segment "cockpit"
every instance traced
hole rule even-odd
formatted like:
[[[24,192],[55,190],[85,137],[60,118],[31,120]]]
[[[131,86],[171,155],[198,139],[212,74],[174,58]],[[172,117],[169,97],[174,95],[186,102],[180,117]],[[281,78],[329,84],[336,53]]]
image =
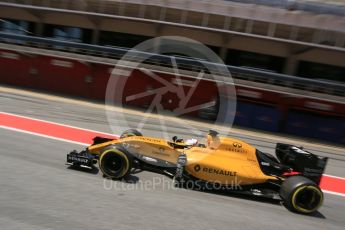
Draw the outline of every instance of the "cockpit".
[[[185,140],[176,136],[174,136],[171,142],[168,142],[169,145],[176,149],[188,149],[192,147],[205,147],[205,145],[201,144],[199,144],[198,140],[193,138]]]
[[[194,138],[188,139],[185,140],[176,136],[173,137],[171,142],[168,142],[169,145],[176,149],[188,149],[192,147],[196,147],[216,149],[219,147],[220,143],[220,139],[218,135],[218,132],[211,130],[210,130],[206,137],[206,144],[199,143],[199,141],[198,140]]]

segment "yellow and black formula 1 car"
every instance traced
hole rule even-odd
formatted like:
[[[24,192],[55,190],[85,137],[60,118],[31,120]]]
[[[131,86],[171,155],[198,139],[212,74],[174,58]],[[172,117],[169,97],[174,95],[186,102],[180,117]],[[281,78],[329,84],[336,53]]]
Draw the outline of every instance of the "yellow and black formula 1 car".
[[[327,162],[327,158],[318,156],[292,145],[278,143],[276,147],[276,157],[260,151],[246,142],[232,138],[219,136],[216,131],[210,131],[207,135],[206,144],[199,144],[194,140],[183,141],[174,136],[172,141],[144,136],[137,130],[127,130],[117,139],[109,139],[98,137],[94,137],[94,143],[81,152],[73,151],[67,155],[67,164],[75,166],[81,166],[93,168],[97,162],[105,177],[113,179],[124,179],[129,176],[133,169],[141,169],[165,174],[172,177],[176,186],[187,187],[193,184],[193,188],[202,189],[219,189],[277,199],[282,200],[286,207],[293,211],[303,213],[311,213],[316,211],[321,205],[323,201],[323,193],[319,187],[319,183]]]

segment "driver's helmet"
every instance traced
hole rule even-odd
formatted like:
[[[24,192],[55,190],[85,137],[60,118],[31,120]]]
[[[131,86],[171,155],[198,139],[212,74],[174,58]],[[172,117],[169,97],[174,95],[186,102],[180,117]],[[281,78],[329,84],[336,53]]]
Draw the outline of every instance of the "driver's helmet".
[[[220,133],[216,132],[218,131],[210,130],[206,137],[206,144],[208,148],[213,149],[218,149],[218,148],[220,144],[220,139],[218,135]]]
[[[198,140],[193,138],[194,139],[187,139],[185,142],[186,145],[189,146],[197,146],[198,144]]]

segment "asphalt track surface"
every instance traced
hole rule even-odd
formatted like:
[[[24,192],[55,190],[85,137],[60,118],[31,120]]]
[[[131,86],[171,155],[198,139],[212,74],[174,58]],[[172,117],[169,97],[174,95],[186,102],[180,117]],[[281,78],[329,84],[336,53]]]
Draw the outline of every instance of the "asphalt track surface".
[[[80,150],[84,146],[4,129],[0,129],[0,223],[1,229],[344,229],[345,197],[325,193],[325,201],[318,213],[312,216],[301,215],[289,212],[281,204],[264,200],[255,200],[248,197],[229,195],[223,195],[173,188],[169,178],[148,172],[141,172],[133,176],[133,183],[120,182],[103,179],[100,173],[96,174],[69,169],[64,165],[66,153],[74,149]],[[104,110],[83,105],[79,105],[10,93],[0,93],[0,101],[1,111],[105,132],[111,132],[107,123]],[[344,152],[331,151],[320,148],[310,148],[320,154],[332,157],[325,173],[345,178],[345,159]],[[261,136],[254,137],[236,133],[238,136],[257,146],[261,150],[272,153],[275,142]],[[148,125],[145,130],[147,135],[159,135],[158,128],[159,122],[152,119],[147,121]],[[188,132],[167,122],[167,126],[172,127],[171,133],[186,137]],[[128,121],[135,122],[142,119],[136,115],[127,114]]]

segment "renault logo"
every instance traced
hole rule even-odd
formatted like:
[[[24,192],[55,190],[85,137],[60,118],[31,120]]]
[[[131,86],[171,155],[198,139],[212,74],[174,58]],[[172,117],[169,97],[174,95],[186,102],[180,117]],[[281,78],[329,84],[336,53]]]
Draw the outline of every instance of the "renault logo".
[[[234,141],[233,146],[237,148],[241,148],[242,146],[242,144],[240,143],[235,142]]]

